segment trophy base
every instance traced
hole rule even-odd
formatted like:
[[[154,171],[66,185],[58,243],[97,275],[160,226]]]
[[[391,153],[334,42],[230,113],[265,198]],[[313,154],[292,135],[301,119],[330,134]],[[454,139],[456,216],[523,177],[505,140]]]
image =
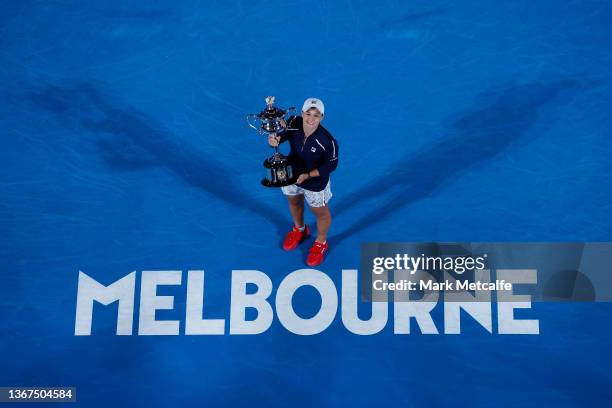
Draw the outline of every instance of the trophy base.
[[[297,178],[292,178],[288,180],[284,181],[280,182],[282,181],[273,182],[265,178],[261,180],[261,184],[266,187],[277,187],[277,188],[295,184]]]
[[[281,154],[276,150],[275,154],[264,161],[263,165],[266,169],[267,173],[267,177],[262,180],[261,184],[266,187],[281,187],[294,184],[297,179],[298,178],[293,176],[292,166],[290,164],[289,158]]]

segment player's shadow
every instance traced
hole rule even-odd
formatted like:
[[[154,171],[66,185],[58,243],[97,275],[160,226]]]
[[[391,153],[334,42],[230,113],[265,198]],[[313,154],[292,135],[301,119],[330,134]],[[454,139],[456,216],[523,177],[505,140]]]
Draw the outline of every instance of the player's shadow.
[[[403,208],[417,201],[437,193],[448,183],[454,181],[471,168],[492,159],[520,139],[537,122],[539,109],[552,100],[562,91],[576,86],[576,81],[565,80],[552,83],[537,83],[513,86],[480,95],[475,105],[453,118],[444,138],[415,152],[410,152],[393,164],[378,177],[344,197],[333,210],[336,216],[354,207],[363,208],[365,199],[377,201],[366,213],[360,216],[345,230],[330,240],[334,246],[354,234],[389,218]]]
[[[249,193],[239,186],[232,183],[232,178],[227,176],[235,173],[236,169],[206,154],[200,150],[188,149],[181,145],[176,136],[160,122],[138,110],[123,105],[102,90],[104,86],[90,82],[62,85],[44,84],[30,89],[25,96],[30,106],[56,114],[59,120],[103,136],[95,142],[102,158],[111,169],[118,171],[134,170],[154,166],[164,166],[190,185],[203,190],[229,204],[260,216],[275,226],[280,234],[286,228],[287,222],[285,218],[266,203],[256,201]]]

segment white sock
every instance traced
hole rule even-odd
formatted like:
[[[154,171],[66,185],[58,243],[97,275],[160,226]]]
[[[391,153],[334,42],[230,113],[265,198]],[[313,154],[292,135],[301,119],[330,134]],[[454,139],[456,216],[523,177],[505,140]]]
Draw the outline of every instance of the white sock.
[[[305,228],[305,225],[301,227],[298,227],[298,228],[300,232],[304,232]]]

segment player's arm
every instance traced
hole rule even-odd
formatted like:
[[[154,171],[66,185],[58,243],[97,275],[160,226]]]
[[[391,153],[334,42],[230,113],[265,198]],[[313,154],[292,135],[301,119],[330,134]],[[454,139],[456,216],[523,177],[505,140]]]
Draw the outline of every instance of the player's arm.
[[[337,168],[338,162],[338,146],[336,141],[332,140],[329,144],[330,145],[325,147],[324,162],[321,166],[306,173],[301,174],[295,183],[300,184],[306,180],[314,177],[327,176]]]
[[[338,162],[338,155],[339,151],[337,143],[334,139],[330,139],[330,143],[326,144],[323,159],[323,164],[316,169],[310,172],[312,177],[316,177],[321,176],[326,177],[337,168]]]

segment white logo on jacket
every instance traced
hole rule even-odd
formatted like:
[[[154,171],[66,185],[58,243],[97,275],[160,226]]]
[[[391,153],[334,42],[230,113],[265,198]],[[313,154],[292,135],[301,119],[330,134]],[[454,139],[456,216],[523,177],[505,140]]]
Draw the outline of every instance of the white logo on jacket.
[[[316,152],[316,148],[315,147],[311,147],[311,152],[314,152],[312,153]]]

